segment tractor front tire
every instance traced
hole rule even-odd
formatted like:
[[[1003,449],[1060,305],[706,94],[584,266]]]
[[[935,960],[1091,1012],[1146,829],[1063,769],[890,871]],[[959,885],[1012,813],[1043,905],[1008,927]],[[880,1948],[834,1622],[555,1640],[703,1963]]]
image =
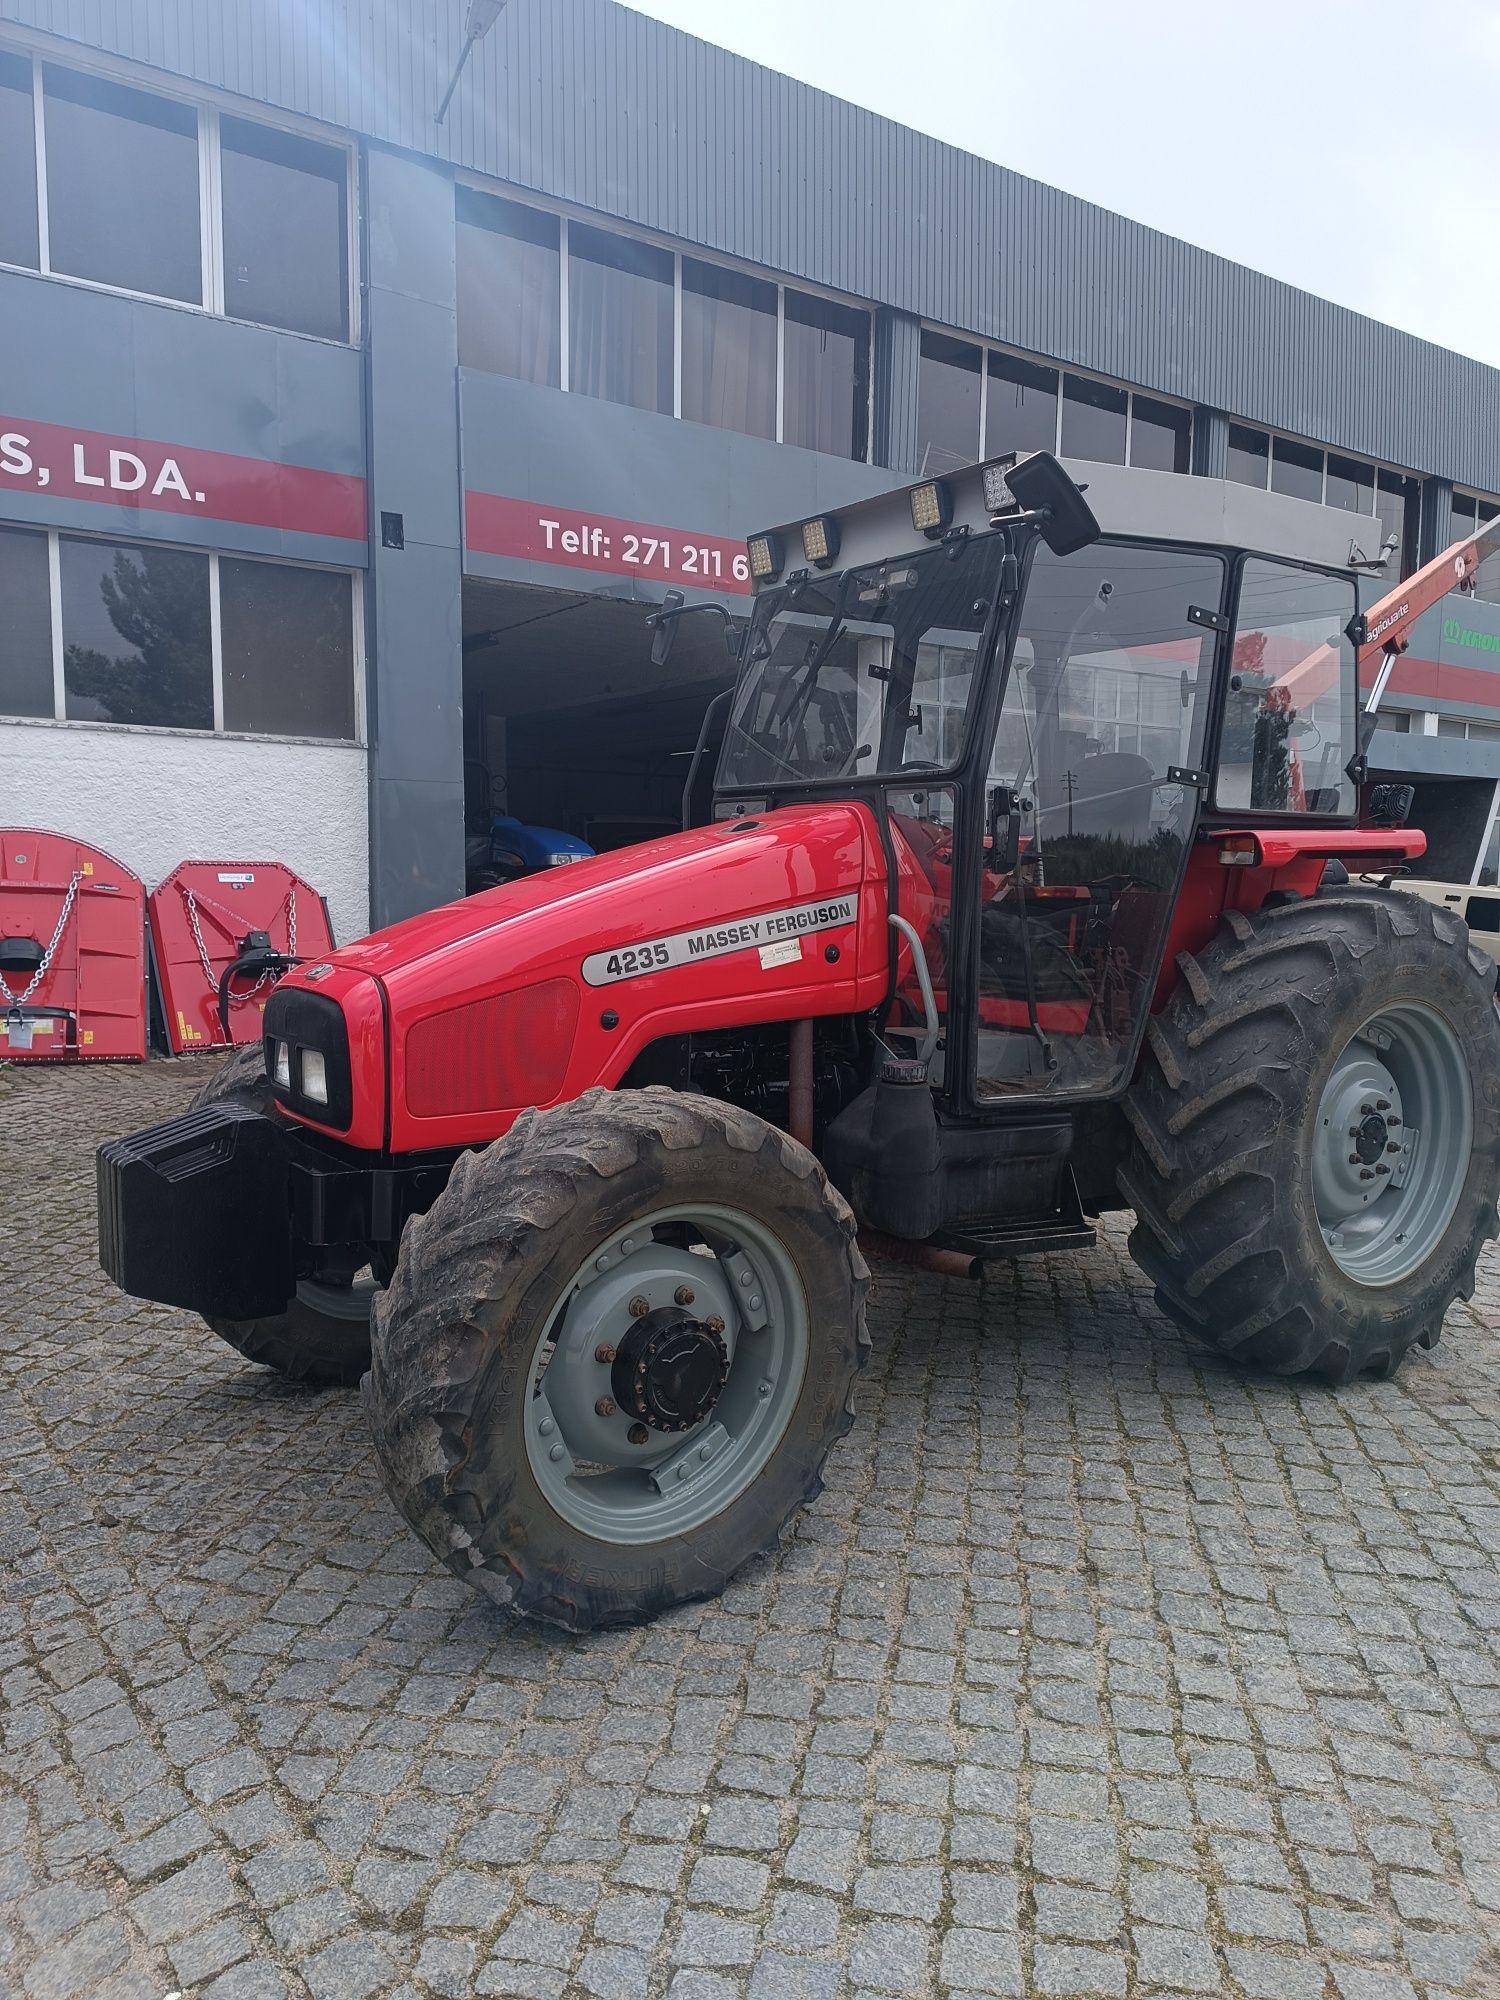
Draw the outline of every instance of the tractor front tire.
[[[206,1325],[249,1361],[270,1368],[290,1380],[325,1385],[356,1386],[370,1363],[369,1309],[374,1286],[356,1279],[348,1287],[303,1284],[280,1315],[251,1320],[230,1320],[205,1316]],[[225,1060],[191,1100],[190,1110],[230,1100],[267,1113],[272,1103],[260,1042],[239,1048]]]
[[[1500,1230],[1500,1034],[1491,967],[1455,915],[1398,892],[1343,889],[1252,913],[1227,912],[1217,937],[1199,954],[1179,957],[1180,984],[1149,1030],[1137,1077],[1124,1104],[1133,1139],[1119,1187],[1137,1217],[1129,1248],[1170,1319],[1228,1356],[1289,1374],[1312,1371],[1339,1383],[1393,1373],[1412,1346],[1434,1347],[1451,1302],[1472,1296],[1478,1253]]]
[[[869,1350],[864,1311],[868,1279],[849,1210],[809,1151],[750,1113],[702,1096],[653,1087],[616,1093],[596,1089],[561,1107],[524,1114],[502,1140],[461,1158],[431,1211],[408,1224],[393,1280],[375,1308],[372,1369],[363,1389],[379,1467],[392,1500],[450,1570],[509,1607],[575,1631],[640,1623],[674,1605],[719,1594],[747,1559],[774,1547],[789,1517],[818,1494],[827,1451],[852,1423],[854,1379]]]

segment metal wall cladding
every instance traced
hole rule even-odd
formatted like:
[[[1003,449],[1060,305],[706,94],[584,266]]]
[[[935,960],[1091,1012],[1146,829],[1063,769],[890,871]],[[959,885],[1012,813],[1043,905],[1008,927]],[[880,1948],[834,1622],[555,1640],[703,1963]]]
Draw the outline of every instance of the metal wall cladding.
[[[603,0],[514,0],[475,51],[442,128],[433,113],[457,55],[466,0],[58,0],[0,0],[0,16],[462,165],[837,290],[1341,447],[1489,490],[1500,489],[1500,373],[919,134]]]

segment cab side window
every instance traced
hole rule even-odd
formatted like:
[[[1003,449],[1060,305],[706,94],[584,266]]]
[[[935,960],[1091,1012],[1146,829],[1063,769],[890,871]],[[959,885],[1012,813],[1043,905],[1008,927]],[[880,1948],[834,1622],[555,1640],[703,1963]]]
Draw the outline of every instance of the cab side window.
[[[1216,803],[1222,809],[1272,813],[1344,814],[1355,810],[1355,788],[1344,769],[1355,752],[1355,650],[1345,631],[1357,610],[1353,580],[1259,559],[1249,559],[1242,566],[1230,678],[1220,735]]]

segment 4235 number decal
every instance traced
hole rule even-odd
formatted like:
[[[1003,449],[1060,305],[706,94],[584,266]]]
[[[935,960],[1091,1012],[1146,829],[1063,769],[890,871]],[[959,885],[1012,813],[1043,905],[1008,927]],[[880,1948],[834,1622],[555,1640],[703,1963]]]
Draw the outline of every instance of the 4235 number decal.
[[[583,961],[582,974],[588,985],[599,986],[725,955],[792,942],[809,933],[844,928],[856,922],[859,906],[858,892],[812,901],[645,941],[615,947],[592,954]],[[796,961],[797,952],[762,959],[763,969]]]

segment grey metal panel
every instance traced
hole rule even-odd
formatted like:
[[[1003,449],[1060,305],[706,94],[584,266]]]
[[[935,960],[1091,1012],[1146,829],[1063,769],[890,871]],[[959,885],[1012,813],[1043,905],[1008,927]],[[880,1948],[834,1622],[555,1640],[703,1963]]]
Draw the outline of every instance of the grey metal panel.
[[[94,289],[12,272],[0,272],[0,414],[356,475],[364,471],[362,365],[356,350]]]
[[[451,186],[445,171],[417,158],[368,149],[367,188],[379,197],[366,202],[368,398],[381,420],[372,426],[369,473],[377,528],[371,544],[373,621],[370,784],[371,899],[373,922],[383,924],[463,894],[461,569],[457,403],[454,391],[457,347],[452,255]],[[406,546],[385,548],[377,524],[381,509],[403,515]],[[435,254],[408,239],[413,231],[451,246]],[[372,216],[377,204],[382,215],[403,218],[400,232],[379,227]]]
[[[539,500],[647,524],[740,538],[794,509],[806,515],[890,488],[890,471],[468,369],[459,372],[465,490]],[[483,573],[520,576],[517,566],[494,568],[486,561]],[[566,588],[577,571],[555,571],[552,578]]]
[[[442,128],[432,114],[459,47],[465,0],[298,0],[0,0],[1,16],[517,183],[809,281],[1322,441],[1494,491],[1500,488],[1500,373],[928,138],[603,0],[514,0],[473,54]]]
[[[1396,772],[1411,776],[1500,779],[1500,742],[1393,732],[1377,729],[1370,753],[1370,766],[1380,772]]]

